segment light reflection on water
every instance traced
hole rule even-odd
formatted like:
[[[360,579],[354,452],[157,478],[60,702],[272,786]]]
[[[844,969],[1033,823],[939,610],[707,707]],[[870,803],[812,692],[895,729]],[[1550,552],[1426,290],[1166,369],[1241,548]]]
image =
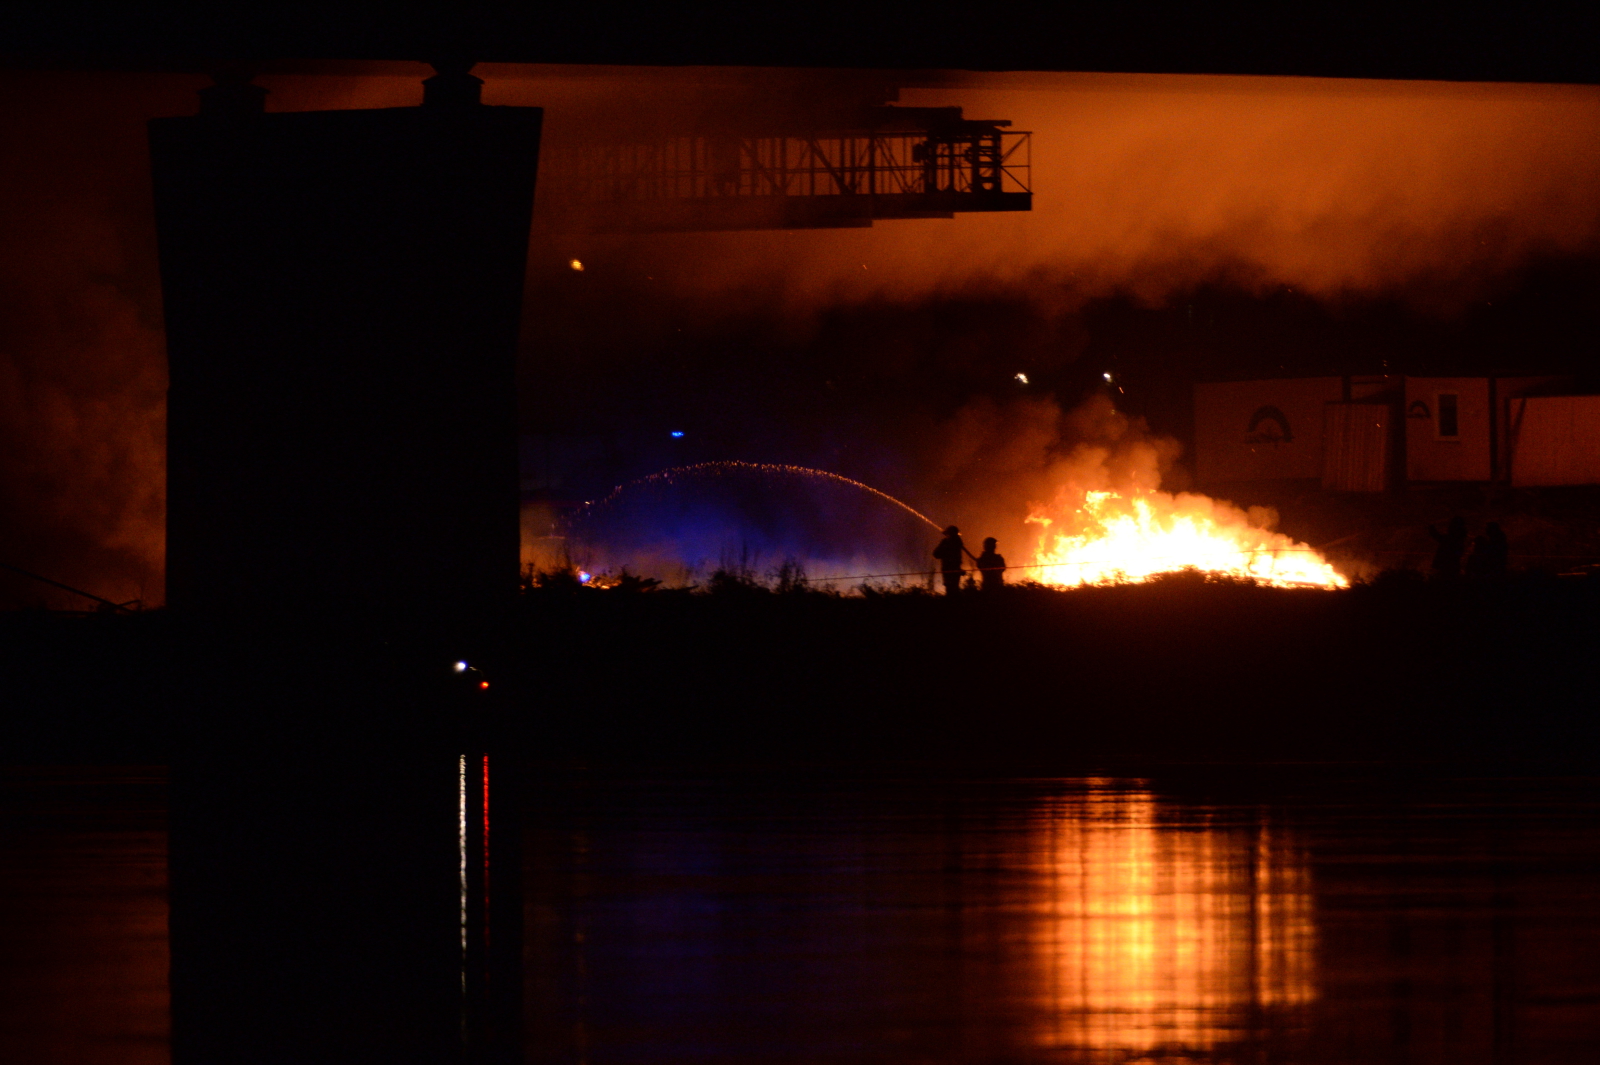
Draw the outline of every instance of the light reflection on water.
[[[1207,770],[1174,779],[823,781],[809,778],[665,779],[549,774],[531,781],[525,849],[527,1061],[551,1065],[820,1065],[826,1063],[1069,1065],[1567,1065],[1600,1060],[1600,783],[1591,778],[1362,777],[1334,769],[1315,779],[1232,785],[1232,799],[1205,797],[1224,775]],[[0,1062],[43,1064],[166,1061],[164,815],[157,772],[49,770],[0,777]]]
[[[1241,782],[1235,770],[1195,770],[1180,781],[1107,780],[854,782],[567,779],[542,789],[528,851],[530,1061],[604,1064],[861,1062],[1038,1065],[1370,1065],[1496,1065],[1600,1060],[1600,789],[1592,778],[1515,779],[1331,768]],[[1222,784],[1231,798],[1204,798]]]
[[[1252,1026],[1288,1024],[1293,1010],[1315,1000],[1316,930],[1310,872],[1291,835],[1263,824],[1249,828],[1170,823],[1151,792],[1096,779],[1086,792],[1042,801],[1031,834],[1037,922],[1030,941],[1038,966],[1039,1042],[1046,1047],[1128,1054],[1209,1050],[1244,1040]]]
[[[534,903],[547,916],[543,940],[532,943],[534,981],[557,994],[529,1000],[542,1061],[609,1062],[770,1061],[1087,1062],[1279,1060],[1278,1049],[1304,1031],[1319,996],[1315,884],[1306,847],[1293,828],[1262,812],[1163,801],[1143,780],[1078,780],[740,789],[701,782],[614,786],[578,793],[564,832],[535,833],[531,858]]]
[[[166,854],[163,770],[151,767],[73,767],[38,770],[7,768],[0,774],[0,1062],[33,1065],[158,1065],[168,1060]]]

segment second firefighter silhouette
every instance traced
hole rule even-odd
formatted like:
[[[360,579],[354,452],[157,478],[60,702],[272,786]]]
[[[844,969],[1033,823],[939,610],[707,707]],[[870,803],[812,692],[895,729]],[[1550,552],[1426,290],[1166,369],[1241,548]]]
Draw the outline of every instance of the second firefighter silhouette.
[[[933,552],[933,557],[941,563],[941,574],[946,594],[954,594],[959,591],[962,574],[962,561],[966,551],[957,527],[952,525],[945,528],[943,538]]]
[[[1004,575],[1006,564],[1004,557],[997,553],[997,538],[990,537],[983,540],[983,552],[975,561],[981,577],[981,588],[986,591],[999,589],[1004,586]]]
[[[1450,518],[1446,531],[1441,533],[1434,525],[1428,525],[1428,532],[1437,544],[1432,563],[1432,573],[1435,579],[1452,580],[1461,576],[1462,561],[1468,545],[1468,533],[1465,519],[1459,516]]]

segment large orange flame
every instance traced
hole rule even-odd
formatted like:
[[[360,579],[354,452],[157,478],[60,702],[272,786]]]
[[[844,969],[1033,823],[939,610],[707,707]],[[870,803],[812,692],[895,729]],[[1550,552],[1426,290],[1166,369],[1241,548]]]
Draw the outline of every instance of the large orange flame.
[[[1031,570],[1041,583],[1063,587],[1141,581],[1160,574],[1194,568],[1204,573],[1251,579],[1271,586],[1341,588],[1350,583],[1312,548],[1271,530],[1259,512],[1247,513],[1230,504],[1203,495],[1143,490],[1125,495],[1110,491],[1065,492],[1050,506],[1035,507],[1027,521],[1042,526]]]

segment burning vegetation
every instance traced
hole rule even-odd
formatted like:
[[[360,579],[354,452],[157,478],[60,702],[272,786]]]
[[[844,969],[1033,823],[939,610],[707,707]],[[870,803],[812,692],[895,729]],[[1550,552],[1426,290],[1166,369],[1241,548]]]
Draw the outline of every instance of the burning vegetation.
[[[1279,587],[1343,588],[1350,583],[1313,549],[1265,526],[1276,516],[1265,508],[1253,508],[1250,514],[1227,503],[1196,494],[1148,491],[1126,496],[1111,491],[1089,491],[1075,507],[1070,500],[1058,499],[1054,505],[1036,509],[1027,520],[1041,527],[1033,565],[1040,583],[1062,587],[1147,580],[1156,575],[1187,569]]]
[[[957,492],[964,526],[994,528],[1002,544],[1026,548],[1015,555],[1008,582],[1025,580],[1060,588],[1145,581],[1162,574],[1188,570],[1276,587],[1343,588],[1350,582],[1314,549],[1278,531],[1278,512],[1264,505],[1245,508],[1187,490],[1180,442],[1150,430],[1145,421],[1118,408],[1110,385],[1066,411],[1053,400],[1022,398],[1005,405],[978,403],[961,412],[947,427],[947,453],[939,481]]]
[[[523,470],[524,490],[555,506],[581,503],[653,470],[728,459],[829,469],[883,489],[976,536],[996,535],[1017,579],[1059,586],[1134,580],[1185,566],[1277,584],[1340,586],[1344,578],[1260,514],[1191,494],[1181,469],[1098,479],[1058,468],[1080,438],[1057,427],[1104,370],[1117,373],[1119,405],[1185,437],[1191,381],[1313,373],[1427,371],[1431,363],[1554,370],[1587,365],[1592,338],[1600,172],[1592,146],[1600,112],[1595,87],[1126,75],[932,74],[902,84],[894,107],[1006,116],[1033,133],[1034,209],[852,228],[709,232],[571,232],[572,204],[557,194],[582,179],[582,161],[618,145],[722,136],[731,100],[773,136],[843,99],[888,104],[881,73],[483,67],[487,103],[547,108],[522,343],[522,429],[575,460],[549,474]],[[0,561],[117,600],[163,601],[166,377],[144,120],[191,112],[201,80],[188,74],[13,75],[5,81],[7,141],[26,155],[4,209],[10,291],[0,389],[0,498],[9,514]],[[270,112],[416,106],[422,70],[381,76],[280,74],[263,77]],[[893,526],[868,512],[879,556],[830,547],[814,575],[928,569],[926,528]],[[1519,540],[1554,556],[1593,555],[1588,512],[1566,521],[1584,540],[1531,513]],[[1368,535],[1374,565],[1400,565],[1427,523],[1449,516],[1416,503],[1388,538]],[[1294,536],[1317,544],[1349,539],[1350,528],[1312,523],[1291,499],[1227,485],[1229,498],[1279,503]],[[826,529],[792,519],[779,500],[766,510],[810,550],[853,522],[855,504],[828,503]],[[36,580],[0,581],[0,605],[77,605]],[[679,538],[678,512],[666,503],[668,521],[635,533]],[[725,170],[745,181],[753,151],[742,147]],[[766,563],[788,555],[789,542],[767,544]],[[634,552],[636,571],[671,578]]]
[[[1030,582],[1056,588],[1143,582],[1164,574],[1187,571],[1274,587],[1344,589],[1350,582],[1314,549],[1275,530],[1279,515],[1270,507],[1243,508],[1204,495],[1160,490],[1181,449],[1175,440],[1151,433],[1142,420],[1122,414],[1103,393],[1065,413],[1052,401],[1030,403],[987,419],[959,419],[948,441],[954,449],[982,456],[979,466],[964,466],[954,482],[970,490],[939,511],[958,516],[969,531],[1000,529],[1010,544],[1031,533],[1032,555],[1008,573],[1010,583]],[[853,478],[793,465],[722,461],[670,468],[629,483],[586,507],[564,526],[557,567],[594,588],[612,587],[617,573],[654,569],[679,586],[736,572],[750,584],[762,558],[786,558],[810,576],[780,584],[840,589],[878,578],[919,587],[929,568],[925,542],[939,523],[902,500]],[[1040,434],[1017,433],[1018,424],[1050,427]],[[1044,496],[1048,502],[1022,506],[1028,495]]]

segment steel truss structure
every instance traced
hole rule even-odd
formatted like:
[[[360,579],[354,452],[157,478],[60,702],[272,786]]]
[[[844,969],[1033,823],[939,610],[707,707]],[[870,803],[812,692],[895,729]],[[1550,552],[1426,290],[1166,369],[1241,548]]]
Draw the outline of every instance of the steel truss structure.
[[[871,108],[861,129],[781,132],[700,132],[643,143],[616,144],[588,151],[574,159],[561,195],[568,209],[562,213],[592,231],[646,231],[864,227],[879,219],[944,218],[968,211],[1025,211],[1031,209],[1031,134],[1007,129],[1009,122],[965,120],[959,108]]]

